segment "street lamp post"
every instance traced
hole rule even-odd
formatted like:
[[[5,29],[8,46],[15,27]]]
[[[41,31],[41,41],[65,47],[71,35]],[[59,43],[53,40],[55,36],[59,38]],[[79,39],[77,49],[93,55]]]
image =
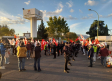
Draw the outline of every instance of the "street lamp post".
[[[98,21],[97,32],[97,38],[98,40],[98,36],[99,24],[99,14],[94,10],[88,9],[89,11],[93,11],[97,13],[98,17]]]

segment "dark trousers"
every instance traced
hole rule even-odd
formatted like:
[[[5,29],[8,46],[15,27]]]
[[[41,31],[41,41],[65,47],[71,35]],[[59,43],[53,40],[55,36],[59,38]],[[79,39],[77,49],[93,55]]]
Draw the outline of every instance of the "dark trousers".
[[[36,59],[38,58],[34,58],[34,69],[37,70],[36,64],[38,63],[38,70],[42,70],[40,68],[40,58]]]
[[[106,67],[106,56],[101,56],[101,64]]]
[[[76,57],[78,53],[78,49],[75,53],[75,55]]]
[[[12,46],[13,50],[13,53],[14,55],[15,45]]]
[[[45,51],[45,56],[46,54],[46,49]]]
[[[63,48],[61,48],[61,56],[63,53]]]
[[[65,65],[64,70],[67,70],[68,66],[67,68],[67,64],[69,61],[69,57],[67,56],[65,56]]]
[[[81,46],[81,50],[83,54],[83,48]]]
[[[59,57],[59,50],[57,50],[58,54]]]
[[[90,57],[90,66],[93,66],[93,57]]]
[[[56,53],[54,53],[54,58],[56,58]]]
[[[17,53],[17,48],[14,48],[14,55],[18,54]]]

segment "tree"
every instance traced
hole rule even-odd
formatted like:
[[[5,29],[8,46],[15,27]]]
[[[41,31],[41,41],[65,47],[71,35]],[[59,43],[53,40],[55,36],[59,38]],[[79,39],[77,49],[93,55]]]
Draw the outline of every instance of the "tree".
[[[76,38],[78,38],[77,34],[73,32],[68,32],[68,34],[67,32],[65,36],[67,40],[70,39],[74,41],[75,41]]]
[[[104,21],[99,21],[99,25],[98,36],[108,36],[109,35],[108,32],[108,28],[107,23],[105,27],[104,24],[105,26]],[[97,29],[98,21],[96,20],[95,19],[93,23],[92,23],[88,32],[85,33],[88,34],[90,35],[90,38],[97,36]]]
[[[40,25],[38,26],[37,37],[39,39],[47,39],[48,36],[47,31],[45,28],[43,21],[44,20],[42,20]]]
[[[49,17],[49,21],[47,21],[48,28],[47,26],[46,30],[47,28],[47,32],[49,37],[53,37],[58,38],[62,36],[62,32],[64,35],[68,32],[69,32],[69,28],[68,25],[64,19],[65,18],[58,17],[58,19],[55,15],[54,17]]]
[[[15,30],[13,29],[11,29],[6,25],[1,26],[0,24],[0,36],[13,36],[15,34]]]

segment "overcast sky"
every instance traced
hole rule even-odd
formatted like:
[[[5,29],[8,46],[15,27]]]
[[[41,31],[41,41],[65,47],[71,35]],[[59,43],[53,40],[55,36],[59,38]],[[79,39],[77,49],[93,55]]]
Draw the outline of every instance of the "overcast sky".
[[[103,20],[106,26],[107,23],[109,29],[112,29],[112,0],[0,0],[0,24],[7,24],[9,28],[11,28],[15,29],[17,35],[18,33],[23,36],[23,33],[28,32],[26,31],[30,32],[30,21],[23,18],[23,12],[22,8],[28,9],[35,8],[42,11],[43,13],[43,19],[46,27],[47,25],[47,23],[46,22],[50,16],[60,16],[65,18],[67,22],[71,32],[74,32],[78,34],[86,34],[86,31],[88,31],[90,26],[93,22],[93,21],[98,19],[98,18],[97,14],[93,11],[88,11],[88,9],[91,9],[97,11],[100,17],[99,20]],[[40,23],[40,21],[37,21],[37,28]],[[112,33],[111,34],[112,36]]]

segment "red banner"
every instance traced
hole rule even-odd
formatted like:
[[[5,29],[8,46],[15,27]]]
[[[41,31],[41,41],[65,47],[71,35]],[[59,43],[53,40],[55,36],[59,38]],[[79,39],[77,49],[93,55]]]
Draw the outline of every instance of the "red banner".
[[[75,41],[77,41],[81,38],[79,36]]]
[[[53,44],[54,42],[57,47],[58,45],[54,38],[53,39]]]
[[[73,43],[74,41],[70,39],[70,42]]]
[[[94,44],[99,44],[98,38],[97,40],[96,38]]]
[[[41,50],[44,50],[44,45],[48,43],[43,39],[42,38],[41,46]]]

